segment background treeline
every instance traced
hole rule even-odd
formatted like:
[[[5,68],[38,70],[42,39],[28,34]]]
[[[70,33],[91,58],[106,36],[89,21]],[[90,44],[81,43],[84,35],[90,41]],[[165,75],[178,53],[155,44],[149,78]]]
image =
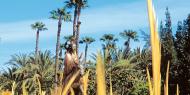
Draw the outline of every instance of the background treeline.
[[[170,63],[169,82],[169,95],[175,95],[176,91],[176,84],[179,84],[180,94],[181,95],[186,95],[190,94],[189,83],[190,85],[190,72],[189,74],[190,68],[190,51],[189,53],[190,47],[190,14],[182,21],[178,21],[177,25],[172,24],[172,17],[169,11],[168,7],[167,6],[165,13],[165,20],[160,22],[159,30],[161,46],[161,70],[162,84],[163,86],[166,78],[166,72],[168,63]],[[147,41],[147,44],[151,42],[150,41],[146,39],[145,41]],[[162,93],[164,92],[164,88],[162,88]],[[148,36],[147,34],[143,34],[146,36],[144,38]],[[145,45],[146,47],[146,48],[150,45]],[[175,27],[171,27],[173,26],[177,26],[177,28]]]
[[[190,15],[182,21],[179,21],[177,24],[177,29],[176,31],[172,31],[172,22],[170,14],[167,7],[166,12],[166,19],[164,23],[162,22],[161,21],[160,27],[160,31],[161,47],[161,51],[162,57],[161,55],[162,73],[162,78],[165,78],[165,73],[168,61],[171,63],[170,73],[169,84],[170,89],[169,92],[173,94],[170,95],[172,95],[175,93],[173,89],[175,89],[175,84],[179,84],[180,90],[181,95],[186,95],[190,94],[190,85],[189,87],[190,81],[190,72],[189,74],[190,68]]]

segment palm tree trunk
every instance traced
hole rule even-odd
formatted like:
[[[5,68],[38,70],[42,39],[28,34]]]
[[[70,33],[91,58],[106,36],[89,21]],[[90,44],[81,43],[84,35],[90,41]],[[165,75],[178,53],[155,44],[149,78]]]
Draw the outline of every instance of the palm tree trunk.
[[[77,6],[75,6],[74,14],[73,27],[73,34],[74,38],[76,36],[77,26],[76,28],[77,21],[76,23],[77,17]]]
[[[38,54],[38,50],[39,46],[38,47],[39,43],[39,30],[37,30],[36,37],[36,43],[35,54],[37,55]]]
[[[55,66],[55,95],[59,95],[57,93],[57,87],[58,79],[57,75],[58,71],[59,60],[59,56],[60,44],[60,37],[62,22],[62,18],[61,20],[62,16],[60,14],[58,24],[57,38],[56,49],[56,53]]]
[[[79,43],[80,29],[80,24],[81,24],[80,20],[81,8],[79,6],[77,16],[77,26],[76,39],[76,51],[78,57],[79,47]]]
[[[81,72],[80,72],[82,76],[84,73],[84,66],[85,65],[79,63],[79,59],[80,61],[79,56],[79,44],[80,30],[80,26],[81,22],[80,21],[81,7],[78,7],[77,18],[77,26],[76,39],[76,50],[78,61],[79,65],[80,64],[80,68]],[[81,84],[80,87],[83,87],[83,84]],[[81,76],[80,75],[80,77],[81,77]],[[81,88],[81,90],[82,90],[82,89]]]
[[[127,59],[129,55],[130,49],[130,45],[129,47],[130,42],[130,38],[129,37],[125,43],[124,58],[125,59]]]
[[[87,57],[88,45],[89,44],[86,44],[85,49],[85,62],[86,64]]]

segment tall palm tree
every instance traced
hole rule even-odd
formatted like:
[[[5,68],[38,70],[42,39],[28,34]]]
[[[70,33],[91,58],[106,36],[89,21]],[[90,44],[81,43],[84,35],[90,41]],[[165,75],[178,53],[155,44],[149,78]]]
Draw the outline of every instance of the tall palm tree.
[[[57,93],[57,84],[58,80],[57,76],[58,70],[59,58],[60,44],[60,37],[62,24],[62,20],[67,21],[65,22],[71,21],[71,17],[70,12],[68,12],[67,13],[66,8],[59,8],[59,9],[51,11],[50,14],[51,12],[51,17],[49,18],[58,20],[58,26],[57,37],[56,48],[56,52],[55,67],[55,89]]]
[[[79,42],[81,44],[85,44],[85,58],[84,60],[86,63],[87,57],[88,45],[95,41],[95,39],[91,37],[86,37],[82,38]]]
[[[75,36],[77,30],[76,27],[77,13],[77,7],[78,7],[75,1],[76,0],[69,0],[65,2],[67,7],[72,9],[73,7],[74,9],[74,14],[73,18],[74,16],[73,23],[73,36]]]
[[[76,37],[76,47],[77,49],[76,52],[78,56],[79,43],[80,25],[81,24],[80,20],[81,10],[82,8],[86,8],[88,5],[87,4],[87,0],[70,0],[65,2],[68,8],[74,8],[74,13],[73,28],[73,36]]]
[[[105,60],[106,63],[110,63],[110,62],[112,58],[111,58],[113,53],[116,49],[116,41],[118,41],[118,39],[113,36],[115,35],[111,34],[105,34],[99,39],[105,43],[103,44],[102,44],[104,52],[104,56]]]
[[[77,49],[76,50],[77,55],[79,51],[79,40],[80,34],[80,30],[81,20],[80,22],[81,9],[87,7],[87,0],[77,0],[78,7],[77,18],[77,24],[76,28],[77,26],[76,37],[76,47]]]
[[[135,41],[139,41],[138,40],[137,32],[132,30],[124,30],[124,31],[120,33],[120,36],[124,38],[125,39],[126,39],[125,43],[124,44],[125,46],[124,55],[123,55],[125,59],[128,57],[130,51],[130,47],[129,44],[130,46],[130,41],[131,39]]]
[[[105,34],[100,38],[100,40],[106,43],[104,44],[103,45],[103,49],[114,49],[116,44],[114,43],[119,40],[113,36],[115,35],[111,34]]]
[[[37,23],[31,24],[32,29],[37,30],[36,35],[36,43],[35,54],[39,53],[38,52],[38,51],[39,45],[38,47],[39,43],[39,33],[40,31],[44,31],[48,29],[46,28],[44,23],[40,22],[35,22]]]

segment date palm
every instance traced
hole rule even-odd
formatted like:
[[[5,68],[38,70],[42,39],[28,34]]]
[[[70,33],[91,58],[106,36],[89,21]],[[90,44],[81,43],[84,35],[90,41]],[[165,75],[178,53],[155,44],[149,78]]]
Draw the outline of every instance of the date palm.
[[[74,40],[74,36],[72,35],[67,35],[69,36],[64,36],[64,40],[67,42],[72,40],[73,38]]]
[[[106,63],[110,63],[110,60],[111,62],[113,52],[116,50],[116,41],[118,41],[118,39],[113,36],[115,35],[111,34],[105,34],[99,39],[105,43],[103,44],[102,44],[104,52],[104,56],[105,60]]]
[[[140,29],[141,33],[142,36],[140,37],[144,40],[142,41],[145,41],[144,49],[148,48],[149,50],[151,45],[150,42],[150,34],[147,34],[145,31],[141,30]]]
[[[66,8],[59,8],[59,9],[51,11],[50,14],[51,12],[51,17],[49,18],[53,19],[58,20],[58,26],[57,37],[56,48],[56,52],[55,67],[55,87],[56,89],[55,88],[56,92],[57,92],[57,91],[56,88],[57,90],[57,85],[58,79],[57,75],[58,71],[59,58],[60,44],[60,37],[62,24],[62,20],[67,21],[65,22],[71,21],[71,17],[70,12],[68,12],[67,13]],[[58,94],[56,93],[54,93],[56,94]]]
[[[16,88],[16,84],[14,87],[13,84],[14,84],[18,82],[19,82],[18,77],[16,74],[13,73],[18,69],[16,68],[7,68],[7,70],[3,72],[4,73],[0,75],[0,81],[1,89],[5,90],[9,90],[10,91]]]
[[[106,43],[104,44],[103,45],[103,49],[109,49],[107,50],[114,49],[116,44],[114,43],[119,40],[113,36],[115,35],[111,34],[105,34],[99,39],[104,42]]]
[[[74,13],[73,28],[73,36],[76,37],[76,48],[77,48],[76,52],[78,55],[79,43],[79,37],[80,31],[79,33],[80,29],[80,24],[81,24],[80,20],[81,10],[82,8],[86,8],[88,5],[87,4],[87,0],[69,0],[65,2],[67,7],[70,8],[74,8]]]
[[[124,38],[125,39],[126,39],[125,43],[124,44],[125,46],[124,55],[123,55],[126,60],[128,56],[130,51],[130,45],[129,47],[130,43],[131,40],[138,41],[138,39],[137,32],[132,30],[124,30],[124,31],[120,33],[120,36]]]
[[[29,77],[28,82],[31,82],[35,84],[33,85],[31,85],[39,88],[38,93],[42,93],[42,91],[45,91],[50,92],[50,88],[52,87],[53,81],[52,82],[54,74],[53,72],[54,70],[53,66],[55,65],[53,61],[53,57],[50,51],[46,51],[44,52],[39,52],[39,56],[37,57],[36,57],[33,55],[30,56],[30,62],[29,66],[23,68],[29,69],[28,72],[30,75],[30,79]],[[34,60],[39,60],[37,61],[38,63],[36,64],[32,64],[33,62],[37,62]],[[38,80],[40,81],[35,81]]]
[[[35,53],[36,55],[39,51],[38,52],[39,44],[39,33],[40,31],[44,31],[48,29],[46,28],[44,23],[40,22],[37,22],[31,25],[32,29],[37,30],[36,35],[36,44]]]
[[[13,55],[11,59],[8,63],[9,65],[13,67],[13,69],[10,69],[9,72],[10,73],[9,76],[10,77],[9,80],[6,79],[8,83],[12,76],[14,80],[17,84],[17,89],[20,89],[21,84],[25,82],[27,82],[26,84],[27,88],[30,93],[34,93],[37,91],[37,93],[41,93],[39,91],[33,89],[37,87],[40,89],[44,91],[50,91],[51,86],[52,88],[53,80],[52,82],[54,74],[53,72],[54,70],[53,66],[55,65],[53,61],[53,57],[50,51],[46,51],[44,52],[39,52],[37,57],[35,54],[29,55],[22,54],[18,55]],[[10,70],[14,70],[11,74]],[[39,86],[40,84],[41,88],[39,88],[38,84]],[[7,73],[5,72],[4,74],[6,75]],[[39,82],[35,81],[38,80],[39,80]],[[1,82],[1,78],[0,80]]]
[[[90,37],[86,37],[82,38],[79,42],[81,44],[85,44],[85,59],[84,59],[86,63],[87,58],[87,55],[88,47],[91,43],[95,41],[95,39]]]

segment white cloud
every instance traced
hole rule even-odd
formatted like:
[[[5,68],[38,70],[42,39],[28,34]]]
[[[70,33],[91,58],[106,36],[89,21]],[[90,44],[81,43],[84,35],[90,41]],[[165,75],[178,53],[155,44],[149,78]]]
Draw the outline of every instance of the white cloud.
[[[57,28],[56,30],[57,26],[56,28],[57,24],[56,21],[51,20],[47,19],[46,20],[42,20],[28,21],[17,22],[2,24],[0,24],[0,34],[2,38],[2,42],[4,43],[11,42],[26,41],[28,40],[35,39],[36,31],[31,29],[31,24],[36,22],[37,21],[41,21],[47,25],[45,26],[49,29],[46,31],[44,31],[40,32],[40,38],[45,39],[43,38],[48,38],[56,36]]]

